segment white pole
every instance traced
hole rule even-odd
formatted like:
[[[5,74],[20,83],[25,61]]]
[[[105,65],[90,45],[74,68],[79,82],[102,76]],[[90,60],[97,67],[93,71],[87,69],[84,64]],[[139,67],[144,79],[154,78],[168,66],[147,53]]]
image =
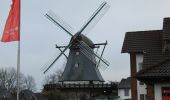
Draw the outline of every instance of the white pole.
[[[22,25],[20,25],[21,21],[21,0],[19,0],[19,18],[20,16],[19,23],[19,35],[18,48],[17,61],[17,100],[19,100],[20,84],[20,37],[21,33],[20,35],[21,30],[20,26]]]
[[[18,49],[17,62],[17,100],[19,100],[19,96],[20,88],[20,41],[18,41]]]

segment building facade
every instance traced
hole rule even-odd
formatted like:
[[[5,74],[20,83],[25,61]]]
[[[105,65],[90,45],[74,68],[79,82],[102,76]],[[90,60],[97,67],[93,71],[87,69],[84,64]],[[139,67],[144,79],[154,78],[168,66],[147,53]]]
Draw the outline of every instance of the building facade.
[[[131,84],[132,96],[132,100],[169,100],[170,98],[170,80],[169,82],[170,76],[170,18],[165,18],[164,21],[163,25],[163,29],[159,30],[140,31],[134,32],[128,32],[126,33],[122,49],[122,53],[128,53],[130,54],[130,58],[131,76],[132,77]]]
[[[142,82],[137,80],[137,96],[138,100],[146,100],[146,85]],[[140,72],[138,71],[142,70],[143,58],[143,54],[136,54],[136,65],[137,69],[136,67],[136,72]]]
[[[131,84],[131,78],[129,77],[126,79],[122,79],[119,84],[118,87],[118,92],[119,100],[131,100],[131,87],[130,82]]]

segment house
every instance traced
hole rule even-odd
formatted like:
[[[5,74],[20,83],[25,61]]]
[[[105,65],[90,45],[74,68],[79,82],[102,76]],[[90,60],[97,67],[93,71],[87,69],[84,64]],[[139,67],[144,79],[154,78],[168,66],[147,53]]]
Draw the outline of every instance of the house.
[[[132,100],[169,100],[170,98],[170,47],[170,18],[164,18],[163,27],[163,29],[159,30],[142,31],[132,32],[127,32],[125,36],[124,42],[122,48],[122,53],[129,53],[130,57],[130,61],[131,75],[132,79],[131,80],[131,86]]]
[[[119,100],[131,100],[131,83],[130,85],[131,81],[131,78],[129,77],[125,79],[123,79],[121,80],[118,86],[118,92]]]

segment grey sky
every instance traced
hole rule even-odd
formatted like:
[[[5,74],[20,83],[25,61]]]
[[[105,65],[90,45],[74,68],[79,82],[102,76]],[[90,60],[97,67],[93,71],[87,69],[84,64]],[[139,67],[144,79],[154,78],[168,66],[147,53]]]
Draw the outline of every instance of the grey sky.
[[[52,10],[64,20],[72,26],[73,26],[76,32],[86,21],[98,6],[101,4],[102,0],[21,0],[22,4],[21,11],[22,9],[21,16],[21,72],[23,73],[32,75],[36,80],[39,89],[41,89],[40,85],[41,85],[43,77],[45,76],[41,70],[42,66],[58,51],[55,47],[55,44],[62,45],[66,45],[71,37],[44,17],[44,15],[48,10]],[[125,32],[130,31],[153,30],[162,29],[163,17],[170,17],[170,1],[168,0],[108,0],[108,2],[111,6],[109,10],[94,28],[90,32],[87,36],[95,43],[108,41],[108,45],[105,51],[104,56],[110,63],[110,67],[103,71],[102,69],[101,73],[106,81],[119,81],[121,78],[129,76],[129,54],[121,54],[121,49],[125,33]],[[0,67],[16,67],[17,42],[12,42],[10,43],[0,43]],[[2,36],[3,30],[8,13],[10,8],[10,4],[11,0],[0,0],[0,37]],[[64,58],[63,56],[47,74],[49,74],[53,72],[59,68],[63,67],[63,62]]]

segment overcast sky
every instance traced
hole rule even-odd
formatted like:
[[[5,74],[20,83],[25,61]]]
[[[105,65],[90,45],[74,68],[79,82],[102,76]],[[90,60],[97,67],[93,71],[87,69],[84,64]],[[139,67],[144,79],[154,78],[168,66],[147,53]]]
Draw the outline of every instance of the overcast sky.
[[[56,52],[59,53],[59,51],[55,48],[55,44],[62,45],[67,45],[71,37],[44,17],[44,15],[48,10],[52,10],[75,29],[75,32],[85,23],[90,16],[95,10],[102,2],[102,0],[21,0],[21,72],[27,75],[28,74],[32,75],[35,79],[39,90],[41,89],[42,82],[45,75],[43,73],[41,69]],[[106,69],[101,71],[102,76],[104,77],[105,81],[119,81],[123,78],[130,76],[129,54],[121,54],[121,50],[124,38],[126,32],[130,31],[134,31],[155,30],[162,29],[163,19],[165,17],[170,17],[170,0],[107,0],[111,7],[108,11],[98,23],[87,35],[94,43],[98,43],[108,41],[108,46],[107,46],[104,54],[104,58],[110,62],[110,66]],[[17,42],[12,42],[8,43],[0,43],[0,67],[16,67],[17,51]],[[10,5],[12,0],[0,0],[0,38],[2,35],[4,26],[10,9]],[[53,67],[46,75],[52,73],[56,70],[62,68],[65,59],[63,56]]]

